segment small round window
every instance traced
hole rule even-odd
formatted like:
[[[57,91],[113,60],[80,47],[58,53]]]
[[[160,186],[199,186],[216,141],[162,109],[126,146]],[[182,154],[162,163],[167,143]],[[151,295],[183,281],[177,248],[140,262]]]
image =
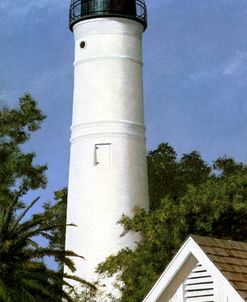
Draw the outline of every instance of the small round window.
[[[86,42],[85,41],[81,41],[80,44],[80,48],[83,49],[86,47]]]

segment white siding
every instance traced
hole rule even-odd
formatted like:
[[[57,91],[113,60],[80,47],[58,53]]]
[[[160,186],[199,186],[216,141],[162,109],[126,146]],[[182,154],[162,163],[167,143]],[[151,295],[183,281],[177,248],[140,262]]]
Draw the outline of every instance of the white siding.
[[[215,289],[213,280],[212,276],[208,273],[206,269],[203,268],[201,264],[197,264],[190,274],[184,282],[179,288],[176,293],[173,297],[169,302],[217,302],[215,299]]]

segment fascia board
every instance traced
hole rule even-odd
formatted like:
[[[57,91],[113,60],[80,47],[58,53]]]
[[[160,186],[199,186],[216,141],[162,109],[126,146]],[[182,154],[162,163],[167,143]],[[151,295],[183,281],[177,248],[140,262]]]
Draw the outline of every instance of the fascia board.
[[[187,240],[174,257],[160,277],[143,301],[144,302],[156,302],[173,279],[177,273],[181,268],[191,254],[190,241],[193,245],[194,244],[194,240],[192,243],[192,239],[190,236]]]

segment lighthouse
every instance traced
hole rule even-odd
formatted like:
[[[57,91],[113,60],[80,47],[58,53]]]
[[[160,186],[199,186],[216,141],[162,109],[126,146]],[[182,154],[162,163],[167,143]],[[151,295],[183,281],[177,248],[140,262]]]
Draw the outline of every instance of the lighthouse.
[[[146,157],[146,146],[144,120],[142,61],[142,35],[147,25],[146,6],[144,0],[72,0],[70,8],[70,29],[74,34],[75,47],[73,111],[71,131],[71,143],[68,194],[67,217],[67,223],[74,223],[78,227],[68,227],[66,233],[66,248],[84,256],[86,260],[76,259],[77,275],[91,282],[96,281],[97,277],[95,270],[98,264],[125,247],[134,248],[137,239],[133,233],[120,238],[122,227],[117,223],[123,214],[132,216],[135,205],[148,210],[149,205]]]

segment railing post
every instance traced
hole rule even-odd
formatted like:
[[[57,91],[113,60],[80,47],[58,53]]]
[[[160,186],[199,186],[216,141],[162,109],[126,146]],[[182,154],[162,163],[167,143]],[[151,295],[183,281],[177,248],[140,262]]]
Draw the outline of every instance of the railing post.
[[[80,9],[81,7],[80,11],[81,9],[81,16],[83,16],[83,9],[82,0],[79,5],[81,6]]]

